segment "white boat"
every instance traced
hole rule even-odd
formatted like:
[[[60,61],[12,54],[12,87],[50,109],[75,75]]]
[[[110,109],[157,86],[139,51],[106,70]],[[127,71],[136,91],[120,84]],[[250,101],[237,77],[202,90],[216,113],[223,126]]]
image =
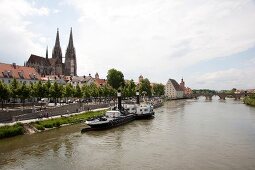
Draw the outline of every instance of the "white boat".
[[[150,104],[125,104],[124,107],[125,111],[126,109],[128,113],[135,114],[135,118],[138,119],[146,119],[151,118],[153,117],[155,113],[153,109],[153,106]]]

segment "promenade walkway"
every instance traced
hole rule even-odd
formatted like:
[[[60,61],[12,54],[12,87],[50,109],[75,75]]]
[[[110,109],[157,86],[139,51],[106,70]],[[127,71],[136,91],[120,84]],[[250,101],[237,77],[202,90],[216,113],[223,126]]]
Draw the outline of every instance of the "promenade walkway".
[[[81,112],[66,114],[54,116],[39,118],[41,119],[35,118],[37,119],[31,119],[27,120],[17,121],[9,123],[0,123],[0,127],[3,126],[10,125],[10,126],[15,124],[18,123],[22,123],[24,124],[33,122],[38,121],[46,120],[48,119],[59,118],[64,116],[65,117],[69,117],[69,116],[81,114],[85,112],[89,112],[87,111],[81,111]],[[100,111],[105,110],[110,108],[100,108],[91,110],[89,111]]]

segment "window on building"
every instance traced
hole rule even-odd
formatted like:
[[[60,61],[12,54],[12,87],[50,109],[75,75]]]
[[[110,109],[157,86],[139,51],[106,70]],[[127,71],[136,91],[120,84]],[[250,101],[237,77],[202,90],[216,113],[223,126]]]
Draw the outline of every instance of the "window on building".
[[[8,72],[6,70],[3,72],[2,73],[4,77],[8,77]]]
[[[24,72],[23,71],[19,71],[18,73],[20,78],[23,79],[24,79]]]
[[[11,78],[13,77],[12,71],[8,71],[8,77],[12,77]]]

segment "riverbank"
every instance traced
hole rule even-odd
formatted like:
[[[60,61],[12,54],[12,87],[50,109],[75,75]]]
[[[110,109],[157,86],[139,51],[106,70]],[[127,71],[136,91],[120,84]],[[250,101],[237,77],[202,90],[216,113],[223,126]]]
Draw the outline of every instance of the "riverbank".
[[[24,132],[25,132],[21,123],[17,123],[14,125],[10,126],[8,125],[0,127],[0,139],[4,138],[11,137],[24,134]]]
[[[255,96],[251,96],[253,97],[245,97],[243,101],[244,101],[244,103],[251,106],[255,106]]]
[[[61,127],[61,126],[65,126],[79,123],[84,122],[88,119],[104,115],[105,111],[109,108],[102,108],[100,109],[96,109],[91,111],[75,113],[62,115],[63,116],[55,116],[48,118],[34,119],[26,120],[10,123],[1,123],[0,126],[0,139],[5,138],[11,137],[19,135],[30,134],[41,132],[43,131]],[[155,102],[154,104],[154,108],[157,108],[163,106],[164,102],[160,101],[161,102]]]
[[[0,128],[0,139],[5,138],[11,137],[19,135],[35,133],[54,128],[59,128],[57,127],[68,125],[80,123],[85,121],[90,118],[101,116],[105,113],[106,109],[100,109],[102,110],[97,110],[68,115],[52,118],[43,119],[39,120],[36,119],[28,121],[23,121],[13,124],[2,126]]]

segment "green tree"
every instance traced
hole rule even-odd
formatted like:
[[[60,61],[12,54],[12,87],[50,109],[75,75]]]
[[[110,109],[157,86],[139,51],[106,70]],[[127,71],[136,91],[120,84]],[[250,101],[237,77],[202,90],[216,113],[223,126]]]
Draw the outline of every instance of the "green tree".
[[[107,81],[109,85],[115,89],[119,89],[119,88],[124,86],[125,82],[124,80],[124,76],[122,72],[117,70],[113,68],[109,70],[108,69],[107,77]]]
[[[82,93],[84,98],[90,98],[91,96],[90,86],[89,86],[85,84],[82,86]]]
[[[164,95],[165,91],[164,93],[165,86],[162,84],[155,84],[152,89],[153,89],[153,92],[155,96],[160,96]]]
[[[1,80],[0,83],[0,97],[2,105],[2,109],[3,111],[3,106],[4,100],[5,100],[9,99],[10,95],[10,91],[8,87],[8,85],[7,87],[4,83],[3,84]]]
[[[81,98],[82,98],[83,94],[82,95],[82,91],[79,85],[78,84],[75,88],[74,97]]]
[[[50,92],[51,84],[49,80],[44,84],[45,93],[45,97],[49,98],[50,96]]]
[[[109,85],[105,84],[107,85],[102,86],[101,88],[101,92],[103,97],[108,97],[110,93],[108,92],[110,92],[110,88]]]
[[[29,87],[24,83],[20,86],[19,91],[19,96],[23,104],[23,109],[24,107],[25,99],[28,99],[30,96],[30,91],[31,91]]]
[[[128,82],[125,86],[126,88],[126,94],[127,92],[126,97],[130,97],[135,96],[136,90],[136,86],[133,80],[132,79],[129,81]]]
[[[151,88],[150,81],[146,78],[144,79],[140,82],[139,89],[140,94],[143,94],[145,91],[147,96],[151,96],[152,92],[151,94]]]
[[[64,96],[68,101],[69,97],[73,97],[74,95],[75,90],[74,90],[73,86],[69,83],[64,87],[63,97]]]
[[[55,103],[56,106],[57,100],[57,99],[62,97],[62,87],[60,84],[59,86],[57,82],[53,82],[55,83],[51,86],[50,91],[50,96],[54,99]]]
[[[29,87],[30,91],[30,96],[32,99],[34,103],[36,96],[36,88],[35,84],[31,83],[30,83]]]
[[[14,100],[15,102],[16,100],[19,96],[19,89],[20,85],[18,81],[14,78],[12,82],[11,82],[9,87],[10,87],[11,96]]]
[[[43,82],[39,81],[35,84],[34,91],[35,89],[35,97],[39,98],[40,101],[42,99],[40,98],[46,97],[46,91],[45,86],[41,83]]]
[[[97,84],[92,83],[90,86],[90,92],[91,96],[95,98],[98,97],[99,91],[97,86],[95,85]]]

